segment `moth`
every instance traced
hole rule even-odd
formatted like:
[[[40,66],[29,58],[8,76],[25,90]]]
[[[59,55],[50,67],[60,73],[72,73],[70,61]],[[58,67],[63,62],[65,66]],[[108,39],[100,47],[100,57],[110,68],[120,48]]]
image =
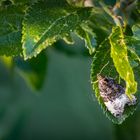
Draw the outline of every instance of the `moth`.
[[[125,93],[125,88],[121,85],[115,82],[116,81],[112,78],[100,75],[97,75],[99,91],[100,91],[100,95],[102,98],[104,103],[108,110],[113,115],[118,118],[122,116],[124,112],[125,106],[127,105],[129,106],[134,105],[136,104],[136,100],[137,100],[135,96],[133,94],[131,100]]]

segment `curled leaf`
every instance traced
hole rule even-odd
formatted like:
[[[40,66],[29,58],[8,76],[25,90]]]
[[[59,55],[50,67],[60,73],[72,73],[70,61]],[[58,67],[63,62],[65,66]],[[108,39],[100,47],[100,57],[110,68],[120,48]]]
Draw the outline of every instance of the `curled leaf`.
[[[126,89],[125,93],[131,98],[131,94],[135,94],[137,90],[137,81],[136,83],[132,67],[131,66],[128,59],[127,47],[125,41],[124,42],[124,37],[121,27],[114,27],[111,34],[109,38],[111,46],[111,56],[113,60],[113,62],[117,71],[122,79],[126,82]]]

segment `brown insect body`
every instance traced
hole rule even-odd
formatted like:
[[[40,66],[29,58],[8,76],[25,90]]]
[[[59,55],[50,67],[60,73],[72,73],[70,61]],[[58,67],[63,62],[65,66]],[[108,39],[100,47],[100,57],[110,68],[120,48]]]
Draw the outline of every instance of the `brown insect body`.
[[[100,95],[102,98],[104,102],[104,103],[109,111],[116,117],[118,117],[122,116],[122,115],[124,111],[124,107],[127,105],[135,105],[136,103],[136,99],[134,95],[132,95],[132,99],[131,101],[125,93],[125,88],[121,85],[116,83],[114,79],[107,77],[99,75],[97,75],[98,83],[100,94]]]
[[[119,84],[115,84],[117,83],[113,80],[115,79],[105,77],[100,75],[97,76],[99,85],[100,93],[100,94],[103,98],[104,99],[107,101],[111,100],[109,101],[111,101],[117,98],[121,95],[125,93],[125,89]]]

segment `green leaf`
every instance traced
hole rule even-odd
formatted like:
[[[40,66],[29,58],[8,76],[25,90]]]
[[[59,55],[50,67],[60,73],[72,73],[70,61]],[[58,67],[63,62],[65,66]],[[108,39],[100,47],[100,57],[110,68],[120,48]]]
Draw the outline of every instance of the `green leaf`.
[[[128,49],[128,55],[129,61],[132,67],[132,68],[137,67],[140,63],[140,58],[133,49],[129,48]]]
[[[8,56],[19,55],[22,51],[21,38],[21,34],[22,22],[24,14],[24,11],[25,7],[21,6],[20,7],[12,5],[6,8],[2,7],[0,7],[0,55],[4,55]]]
[[[67,1],[70,5],[77,6],[81,6],[79,7],[84,6],[84,0],[67,0]]]
[[[41,52],[42,50],[51,45],[58,40],[61,39],[65,38],[67,36],[76,29],[76,27],[87,20],[90,15],[91,11],[91,8],[75,8],[66,6],[66,4],[59,6],[52,5],[52,3],[42,2],[40,2],[36,4],[32,6],[32,7],[28,12],[28,14],[25,19],[23,23],[23,36],[22,40],[23,44],[23,49],[24,59],[33,58],[31,57],[35,56]]]
[[[103,111],[107,116],[113,123],[120,124],[121,124],[131,113],[132,115],[136,108],[136,106],[126,106],[124,111],[123,115],[119,118],[114,117],[107,109],[103,101],[99,91],[98,84],[97,75],[100,74],[105,76],[110,77],[116,80],[117,84],[118,83],[120,82],[124,87],[124,81],[122,80],[120,81],[119,75],[114,66],[113,60],[112,59],[110,55],[111,51],[111,48],[109,40],[105,40],[97,49],[95,54],[93,60],[91,68],[91,82],[94,90],[96,94],[95,94],[101,107],[103,110]]]
[[[0,6],[4,6],[2,7],[8,6],[12,4],[12,1],[10,0],[0,0]]]
[[[14,4],[19,4],[23,5],[24,4],[30,4],[30,5],[38,1],[39,0],[12,0]]]
[[[140,40],[139,40],[133,36],[131,37],[127,37],[129,36],[125,37],[125,41],[129,49],[131,49],[136,52],[139,57],[140,55]]]
[[[113,25],[114,27],[114,22],[110,16],[106,13],[105,12],[104,10],[100,8],[95,8],[94,6],[94,10],[91,14],[90,19],[85,23],[87,24],[82,24],[82,27],[85,27],[83,28],[87,27],[91,29],[91,31],[93,31],[96,36],[97,46],[99,46],[104,39],[108,37],[111,32],[111,29]]]
[[[130,37],[126,36],[125,39],[126,45],[127,43],[128,51],[128,56],[130,63],[132,67],[137,67],[140,63],[140,46],[139,48],[140,44],[140,40],[138,40],[133,36],[128,36]]]
[[[134,38],[137,38],[135,39],[140,40],[140,24],[136,24],[138,25],[134,25],[132,28],[133,34],[134,34]]]
[[[32,89],[36,90],[40,90],[42,88],[45,78],[46,71],[47,65],[47,57],[45,53],[44,52],[40,53],[36,58],[33,58],[29,60],[25,61],[22,59],[21,58],[15,59],[15,64],[16,70],[20,75]]]
[[[134,50],[132,51],[136,53],[136,56],[137,54],[139,58],[140,54],[140,24],[137,24],[132,27],[133,36],[128,36],[130,37],[126,36],[125,39],[126,43],[129,48],[129,49]]]
[[[111,46],[111,56],[113,60],[115,66],[120,76],[126,83],[126,91],[125,91],[127,95],[131,98],[131,94],[135,94],[137,90],[137,82],[135,80],[133,71],[128,59],[127,51],[127,47],[124,40],[124,36],[121,28],[120,27],[116,27],[114,28],[113,28],[112,32],[109,38]]]
[[[140,56],[139,58],[140,54],[140,50],[139,48],[140,44],[140,40],[138,40],[137,35],[134,30],[133,33],[130,27],[126,28],[129,30],[125,30],[125,34],[126,34],[124,38],[128,51],[128,55],[129,61],[132,67],[133,68],[137,67],[140,63]]]
[[[79,37],[85,41],[85,45],[88,49],[89,50],[89,54],[92,55],[95,50],[95,48],[97,44],[96,43],[95,34],[94,33],[84,29],[81,29],[83,28],[79,26],[78,28],[77,26],[76,32]]]
[[[5,6],[9,5],[11,3],[15,5],[31,5],[39,0],[0,0],[0,5]]]

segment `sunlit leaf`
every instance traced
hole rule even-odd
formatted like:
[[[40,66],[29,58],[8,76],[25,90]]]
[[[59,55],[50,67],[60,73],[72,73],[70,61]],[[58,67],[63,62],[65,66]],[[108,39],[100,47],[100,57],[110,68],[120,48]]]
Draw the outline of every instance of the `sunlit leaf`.
[[[127,52],[127,48],[126,44],[124,40],[124,36],[121,28],[119,27],[114,27],[112,33],[109,38],[111,46],[111,56],[113,60],[115,66],[120,76],[126,83],[126,91],[125,91],[127,95],[131,98],[131,94],[135,94],[137,90],[137,82],[135,80],[134,74],[131,66],[129,62]]]

